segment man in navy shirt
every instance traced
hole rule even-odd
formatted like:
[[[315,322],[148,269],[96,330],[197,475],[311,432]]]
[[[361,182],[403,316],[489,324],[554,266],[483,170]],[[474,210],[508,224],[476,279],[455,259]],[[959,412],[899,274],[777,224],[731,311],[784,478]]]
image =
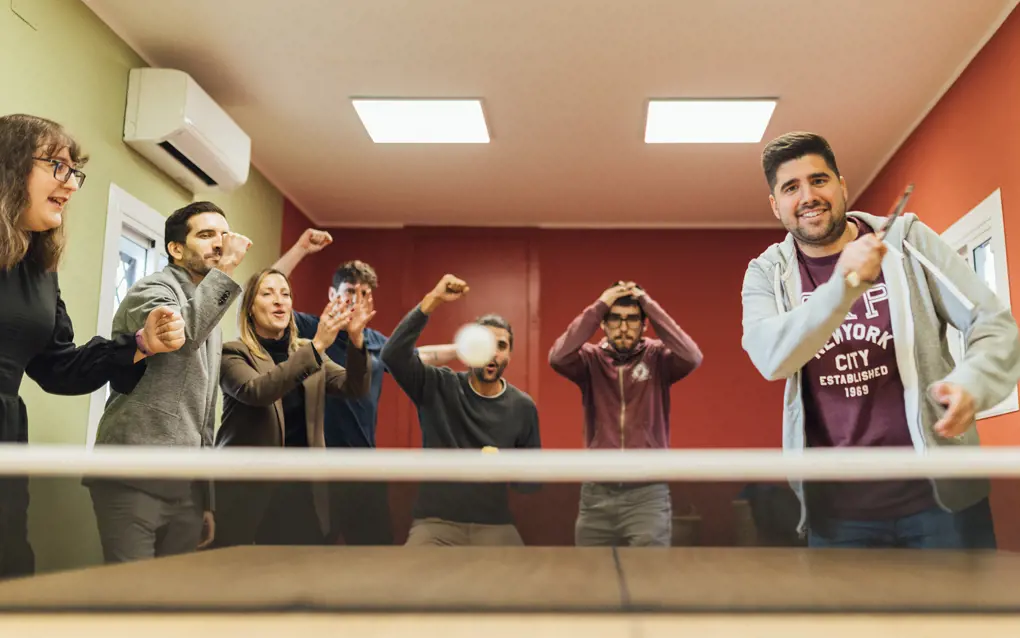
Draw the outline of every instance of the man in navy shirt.
[[[367,326],[363,331],[365,347],[371,360],[371,380],[369,394],[354,399],[331,394],[326,397],[324,429],[327,447],[376,448],[377,412],[382,389],[383,373],[388,371],[379,356],[388,336]],[[387,484],[360,481],[332,483],[331,488],[331,533],[328,540],[335,543],[341,535],[347,545],[388,545],[393,543]],[[329,295],[365,305],[370,314],[374,309],[373,293],[378,286],[378,276],[370,265],[359,260],[344,262],[335,271]],[[289,276],[304,257],[320,251],[333,241],[326,231],[307,229],[299,239],[273,266]],[[455,349],[453,345],[423,346],[418,349],[420,360],[429,365],[443,365],[455,359]],[[316,332],[319,319],[317,315],[295,312],[295,319],[300,338],[312,338]],[[347,332],[341,331],[325,355],[340,366],[346,366]]]

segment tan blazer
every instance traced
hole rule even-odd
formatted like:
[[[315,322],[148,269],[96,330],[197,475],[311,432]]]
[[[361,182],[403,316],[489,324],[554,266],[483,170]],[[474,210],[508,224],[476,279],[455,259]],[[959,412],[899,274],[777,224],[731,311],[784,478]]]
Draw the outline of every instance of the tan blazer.
[[[370,383],[370,363],[365,349],[358,349],[349,343],[347,350],[347,369],[343,368],[322,355],[322,366],[318,364],[310,341],[301,346],[284,362],[278,365],[270,358],[255,357],[242,341],[233,341],[223,345],[220,384],[224,397],[222,421],[216,436],[216,446],[283,446],[285,428],[282,398],[301,382],[304,387],[309,447],[325,447],[324,430],[325,394],[342,394],[351,398],[367,395]]]
[[[346,370],[322,355],[322,365],[317,362],[311,342],[304,344],[289,356],[288,360],[278,365],[270,358],[256,358],[242,341],[232,341],[223,346],[220,374],[220,386],[224,395],[223,418],[216,436],[216,446],[283,446],[285,427],[282,398],[300,383],[304,386],[307,434],[310,447],[324,447],[324,407],[326,394],[342,394],[352,397],[364,396],[369,391],[370,361],[365,350],[348,345]],[[252,544],[277,485],[271,482],[218,481],[216,485],[217,519],[215,547]],[[330,528],[327,483],[313,482],[310,487],[321,533],[328,534]]]

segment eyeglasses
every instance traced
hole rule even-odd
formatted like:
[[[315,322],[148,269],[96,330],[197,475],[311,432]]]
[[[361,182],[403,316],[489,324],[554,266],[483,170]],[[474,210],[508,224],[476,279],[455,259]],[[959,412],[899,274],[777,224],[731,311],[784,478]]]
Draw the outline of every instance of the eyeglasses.
[[[83,187],[86,177],[85,173],[72,167],[61,160],[38,157],[33,157],[34,160],[48,163],[53,165],[53,175],[61,184],[66,184],[73,175],[79,188]]]
[[[630,327],[636,327],[640,325],[642,321],[642,318],[640,314],[629,315],[626,317],[622,317],[614,313],[611,313],[605,317],[605,324],[609,327],[615,328],[620,326],[625,320]]]

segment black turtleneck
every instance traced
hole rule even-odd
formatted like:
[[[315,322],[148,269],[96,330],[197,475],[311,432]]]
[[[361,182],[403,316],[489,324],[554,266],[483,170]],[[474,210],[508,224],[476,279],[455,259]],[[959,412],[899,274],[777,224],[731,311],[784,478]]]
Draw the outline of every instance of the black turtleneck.
[[[285,447],[308,447],[304,387],[299,383],[296,387],[285,395],[282,400],[284,416]],[[289,356],[289,341],[290,337],[288,328],[280,339],[267,339],[259,336],[258,340],[272,358],[277,365],[287,360]]]

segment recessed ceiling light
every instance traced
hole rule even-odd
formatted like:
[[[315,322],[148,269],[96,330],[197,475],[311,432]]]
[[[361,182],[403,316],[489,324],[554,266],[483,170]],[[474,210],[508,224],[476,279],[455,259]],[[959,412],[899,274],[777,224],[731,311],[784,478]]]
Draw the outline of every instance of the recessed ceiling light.
[[[776,105],[776,100],[752,100],[738,99],[716,100],[695,99],[691,100],[651,100],[648,105],[645,138],[645,143],[756,143],[761,141]]]
[[[474,99],[352,99],[353,105],[372,140],[376,143],[489,143],[490,139],[480,100]]]

